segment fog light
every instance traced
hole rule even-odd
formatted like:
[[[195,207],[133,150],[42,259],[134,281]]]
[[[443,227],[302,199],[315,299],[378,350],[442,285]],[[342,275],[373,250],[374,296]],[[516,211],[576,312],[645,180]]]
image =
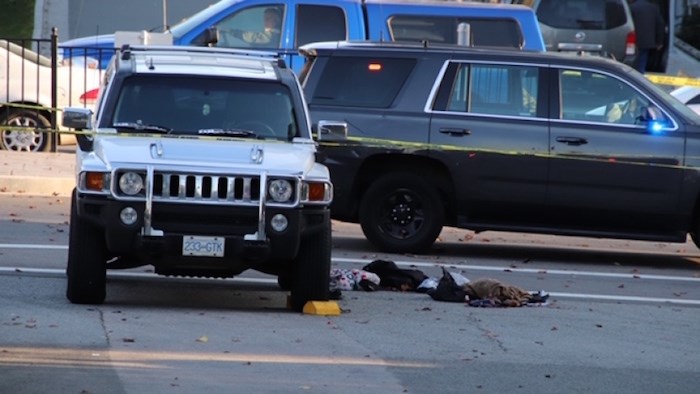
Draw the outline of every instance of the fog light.
[[[274,231],[280,232],[284,231],[288,226],[288,222],[287,218],[283,215],[281,214],[277,214],[272,217],[272,218],[270,222],[270,225]]]
[[[127,208],[122,209],[120,213],[120,218],[122,222],[126,225],[133,225],[138,219],[138,214],[136,210],[134,208],[130,207],[125,207]]]

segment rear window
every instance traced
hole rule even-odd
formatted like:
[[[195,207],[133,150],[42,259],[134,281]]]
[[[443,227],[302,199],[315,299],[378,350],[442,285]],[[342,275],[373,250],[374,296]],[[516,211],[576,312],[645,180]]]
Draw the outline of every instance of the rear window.
[[[427,40],[431,42],[454,44],[458,43],[458,27],[460,23],[466,23],[470,25],[472,46],[502,47],[521,48],[523,41],[519,25],[514,19],[491,19],[444,17],[436,17],[397,15],[388,19],[393,41],[420,41]]]
[[[386,108],[391,105],[416,63],[416,59],[398,58],[335,57],[330,57],[320,78],[319,83],[311,99],[311,104],[357,107]]]
[[[627,22],[625,11],[622,1],[627,0],[541,0],[536,12],[539,21],[544,24],[555,28],[597,30],[607,30],[622,26]]]

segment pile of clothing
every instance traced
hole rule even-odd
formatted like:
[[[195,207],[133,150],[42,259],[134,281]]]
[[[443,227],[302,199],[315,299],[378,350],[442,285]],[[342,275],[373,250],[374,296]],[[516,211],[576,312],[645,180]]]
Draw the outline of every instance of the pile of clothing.
[[[356,290],[373,291],[377,290],[412,291],[425,293],[431,296],[434,300],[450,302],[465,302],[474,307],[514,307],[547,305],[549,295],[543,291],[535,292],[529,292],[518,287],[495,279],[487,278],[471,280],[457,273],[449,272],[446,268],[442,267],[443,276],[439,279],[429,277],[419,270],[399,268],[393,261],[383,260],[374,260],[359,270],[355,269],[347,270],[336,268],[332,268],[330,286],[332,294],[339,296],[342,290]]]

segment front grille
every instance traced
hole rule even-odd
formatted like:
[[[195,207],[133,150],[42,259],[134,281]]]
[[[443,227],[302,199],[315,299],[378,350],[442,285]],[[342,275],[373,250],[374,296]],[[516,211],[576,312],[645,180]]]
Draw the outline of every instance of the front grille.
[[[153,191],[152,202],[177,203],[210,204],[248,207],[259,206],[261,201],[261,183],[265,178],[268,183],[278,179],[285,179],[290,182],[293,190],[290,200],[285,202],[275,202],[266,197],[264,206],[294,207],[299,204],[300,179],[292,176],[272,176],[261,174],[216,174],[186,173],[169,169],[167,170],[155,170],[153,174],[152,187]],[[137,172],[148,185],[147,171],[140,169],[131,169],[119,168],[114,171],[111,190],[116,199],[127,201],[146,200],[147,186],[135,195],[127,195],[121,191],[119,183],[122,175],[128,172]]]
[[[206,201],[240,203],[238,204],[258,203],[260,199],[260,176],[226,176],[192,175],[162,172],[156,172],[154,176],[153,193],[154,201]]]

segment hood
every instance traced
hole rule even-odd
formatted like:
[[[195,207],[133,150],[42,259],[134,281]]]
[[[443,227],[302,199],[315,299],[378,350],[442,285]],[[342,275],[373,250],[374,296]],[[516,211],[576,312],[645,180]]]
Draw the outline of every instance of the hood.
[[[114,34],[107,34],[103,35],[99,35],[83,37],[72,39],[64,42],[59,45],[61,47],[107,47],[114,48],[114,42],[115,38]]]
[[[255,140],[204,138],[138,137],[118,136],[100,136],[95,139],[93,154],[109,168],[127,166],[142,167],[146,165],[153,165],[157,168],[168,167],[177,167],[186,168],[191,171],[242,172],[256,172],[264,170],[279,174],[297,175],[308,173],[315,163],[315,148],[314,144]]]

